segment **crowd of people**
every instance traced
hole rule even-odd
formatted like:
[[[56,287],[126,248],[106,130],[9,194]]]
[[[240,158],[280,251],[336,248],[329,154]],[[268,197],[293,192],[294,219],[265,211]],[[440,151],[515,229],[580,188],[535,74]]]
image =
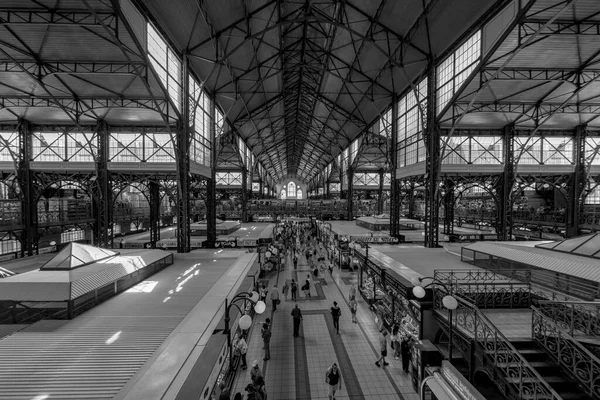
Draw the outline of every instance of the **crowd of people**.
[[[317,239],[315,228],[310,224],[286,223],[279,226],[274,232],[274,246],[278,249],[278,253],[291,258],[295,269],[297,269],[299,256],[304,255],[311,270],[302,284],[293,279],[285,280],[280,292],[276,284],[270,292],[264,283],[259,288],[260,300],[265,301],[270,298],[273,313],[277,310],[282,298],[293,301],[298,300],[298,291],[301,290],[305,299],[311,299],[311,290],[326,272],[333,275],[333,266],[323,243]],[[407,374],[411,354],[412,340],[408,337],[402,336],[400,326],[394,325],[391,329],[391,339],[383,323],[383,318],[379,318],[378,325],[381,334],[380,341],[380,356],[375,364],[379,367],[385,367],[390,364],[386,361],[388,345],[393,349],[394,359],[402,359],[402,370]],[[222,388],[218,400],[267,400],[265,379],[258,360],[253,360],[250,372],[250,380],[244,388],[245,396],[239,392],[232,397],[227,388]],[[334,400],[337,391],[342,389],[342,373],[337,363],[333,363],[325,372],[325,381],[328,387],[328,399]],[[259,322],[264,354],[263,361],[271,359],[270,346],[272,334],[271,318],[266,318],[264,322]],[[246,341],[246,332],[242,332],[234,338],[233,346],[236,356],[240,357],[242,370],[246,370],[248,345]],[[297,302],[291,310],[294,339],[300,335],[300,328],[303,318],[302,311]],[[348,298],[352,322],[357,324],[357,287],[352,285],[349,291]],[[330,312],[335,332],[339,335],[342,311],[337,302],[333,301]]]

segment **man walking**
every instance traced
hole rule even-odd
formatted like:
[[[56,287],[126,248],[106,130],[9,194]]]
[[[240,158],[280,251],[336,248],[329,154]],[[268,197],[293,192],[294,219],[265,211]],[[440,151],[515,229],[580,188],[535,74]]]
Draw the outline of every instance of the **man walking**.
[[[297,284],[294,279],[292,279],[291,286],[291,299],[292,301],[296,301],[297,299],[297,294],[298,288]]]
[[[295,304],[295,306],[292,310],[291,314],[293,318],[293,324],[294,328],[293,335],[295,337],[299,336],[299,328],[301,320],[303,319],[301,311],[298,307],[298,304]]]
[[[265,354],[263,360],[265,361],[270,359],[270,347],[271,331],[270,326],[266,321],[263,325],[261,332],[261,336],[262,336]]]
[[[339,319],[341,315],[341,309],[338,307],[337,302],[333,301],[333,307],[331,307],[331,314],[333,318],[333,322],[334,328],[335,328],[338,335],[339,335]]]
[[[342,388],[342,378],[340,372],[338,368],[337,363],[333,363],[333,365],[327,369],[326,374],[326,381],[328,384],[329,389],[328,396],[328,400],[335,400],[335,394],[338,389],[341,390]]]
[[[272,301],[272,310],[275,311],[276,311],[277,307],[277,305],[279,302],[279,293],[277,287],[278,286],[274,286],[272,291],[270,297]]]
[[[384,329],[381,333],[382,335],[380,339],[380,345],[381,355],[379,359],[377,360],[375,364],[379,367],[381,367],[380,361],[383,362],[384,367],[390,364],[384,360],[387,355],[387,330]]]
[[[402,368],[405,373],[409,373],[409,365],[411,358],[411,343],[408,337],[405,337],[402,341],[400,346],[401,346]]]

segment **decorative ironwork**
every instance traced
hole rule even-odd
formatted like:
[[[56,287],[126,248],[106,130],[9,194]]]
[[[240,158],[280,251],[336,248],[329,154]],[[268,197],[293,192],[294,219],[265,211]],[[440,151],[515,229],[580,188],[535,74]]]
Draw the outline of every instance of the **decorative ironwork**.
[[[600,304],[596,302],[552,301],[540,301],[537,305],[538,312],[542,313],[545,317],[550,319],[560,327],[572,336],[593,336],[600,337]]]
[[[531,365],[510,342],[479,310],[475,305],[457,296],[458,308],[452,312],[453,319],[450,323],[455,332],[463,332],[474,338],[481,356],[493,365],[493,375],[502,380],[504,385],[519,398],[526,398],[556,400],[562,399],[555,391],[536,371]],[[447,312],[442,304],[443,290],[434,289],[434,311],[447,320]]]
[[[536,308],[532,306],[533,310],[533,327],[532,332],[533,338],[538,345],[542,347],[551,358],[569,375],[576,380],[585,391],[589,395],[596,399],[600,399],[600,360],[571,336],[561,329],[561,327],[549,319]]]

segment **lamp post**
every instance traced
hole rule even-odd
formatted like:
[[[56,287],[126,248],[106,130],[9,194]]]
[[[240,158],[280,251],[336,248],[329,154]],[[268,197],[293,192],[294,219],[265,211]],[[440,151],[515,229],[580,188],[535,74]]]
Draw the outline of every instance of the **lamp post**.
[[[227,335],[227,343],[229,351],[229,369],[231,369],[231,363],[233,351],[232,350],[230,326],[230,310],[232,306],[236,307],[241,315],[239,322],[240,329],[244,330],[249,329],[252,324],[252,320],[251,316],[246,314],[236,303],[242,301],[245,303],[247,301],[251,302],[254,306],[254,310],[257,314],[261,314],[266,310],[266,305],[263,301],[259,301],[259,294],[255,291],[250,292],[242,292],[237,294],[231,301],[225,300],[225,328],[223,333]]]
[[[458,309],[458,303],[456,298],[452,294],[452,290],[445,283],[434,277],[420,277],[411,279],[411,283],[415,286],[413,288],[413,293],[417,298],[421,299],[425,297],[426,293],[425,289],[433,285],[441,286],[445,290],[446,294],[442,299],[443,306],[448,310],[449,330],[448,358],[451,363],[452,361],[453,337],[453,310]],[[429,279],[432,281],[426,285],[422,285],[423,280]]]

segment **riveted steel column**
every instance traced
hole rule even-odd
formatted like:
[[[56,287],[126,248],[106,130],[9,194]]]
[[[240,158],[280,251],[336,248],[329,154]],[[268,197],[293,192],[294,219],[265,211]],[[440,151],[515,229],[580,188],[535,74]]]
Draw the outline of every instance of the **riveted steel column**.
[[[408,218],[413,220],[415,212],[414,208],[415,204],[415,196],[414,194],[415,190],[415,186],[414,182],[411,181],[409,187],[409,191],[407,196],[408,204]]]
[[[427,154],[425,182],[425,239],[424,243],[425,247],[433,248],[438,247],[439,233],[439,186],[440,164],[440,139],[439,130],[436,125],[435,116],[436,94],[436,76],[433,62],[430,60],[428,76],[428,84],[427,119],[427,126],[424,132],[424,136]]]
[[[190,102],[189,83],[188,60],[187,55],[184,54],[182,65],[183,67],[183,97],[182,118],[177,125],[177,147],[176,151],[177,173],[177,253],[185,253],[189,252],[191,247],[190,238],[191,233],[190,224],[190,209],[189,198],[190,176],[190,138],[193,132],[190,132]]]
[[[241,200],[242,206],[241,215],[241,219],[243,223],[247,223],[248,197],[248,187],[247,183],[248,177],[248,170],[243,166],[241,173],[242,179],[242,183],[241,188],[242,186]]]
[[[153,181],[150,181],[148,187],[149,185],[150,221],[150,238],[151,248],[156,248],[156,244],[160,239],[160,189],[159,184]]]
[[[445,182],[444,209],[444,233],[447,235],[453,234],[454,222],[454,210],[455,200],[454,181],[448,178]]]
[[[34,183],[33,174],[30,169],[31,152],[32,148],[31,143],[31,126],[27,120],[21,119],[18,124],[18,130],[20,141],[20,153],[18,161],[18,181],[21,193],[21,217],[24,228],[21,237],[21,256],[28,256],[38,254],[38,225],[37,216],[36,193]]]
[[[384,175],[384,170],[383,168],[379,170],[379,183],[378,196],[377,209],[377,213],[380,214],[383,212],[383,195]]]
[[[219,146],[216,135],[214,123],[210,123],[210,143],[211,147],[210,151],[211,157],[211,164],[210,177],[206,183],[207,192],[206,199],[207,221],[207,247],[211,248],[215,247],[217,238],[216,229],[217,226],[216,221],[216,177],[217,155],[217,150]],[[211,98],[211,109],[210,113],[211,117],[211,121],[214,121],[214,103]]]
[[[95,208],[96,216],[95,229],[96,245],[100,247],[112,248],[113,244],[112,221],[112,186],[110,174],[108,170],[109,148],[109,142],[110,136],[108,124],[103,120],[99,120],[96,127],[98,155],[96,162],[96,173],[97,175],[95,193],[96,191]]]
[[[512,239],[512,191],[515,181],[515,167],[516,169],[514,154],[514,126],[506,126],[504,129],[503,139],[504,145],[504,170],[502,175],[497,184],[496,191],[498,200],[497,209],[497,221],[496,225],[498,240],[506,241]]]
[[[574,142],[575,152],[575,168],[572,179],[572,185],[568,186],[567,193],[568,205],[566,225],[566,237],[576,237],[579,233],[579,220],[583,207],[583,200],[582,195],[587,179],[585,153],[585,148],[587,131],[585,126],[577,126],[575,133],[575,138]]]
[[[397,167],[398,113],[397,96],[394,94],[392,98],[392,107],[391,136],[390,152],[389,157],[389,164],[391,173],[390,196],[390,235],[397,238],[399,237],[399,223],[401,202],[400,201],[400,183],[396,177]]]
[[[347,187],[347,220],[352,222],[353,218],[353,206],[354,202],[353,195],[353,167],[349,165],[348,168],[347,173],[347,177],[348,181],[347,182],[348,186]]]

